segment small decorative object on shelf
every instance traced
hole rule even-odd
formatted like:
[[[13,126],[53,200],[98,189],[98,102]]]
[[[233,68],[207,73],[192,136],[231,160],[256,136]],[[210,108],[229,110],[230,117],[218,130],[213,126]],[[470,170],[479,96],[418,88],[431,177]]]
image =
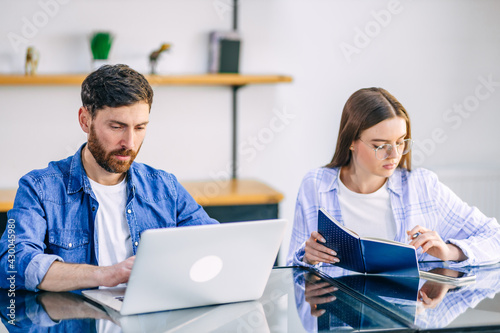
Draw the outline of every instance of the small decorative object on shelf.
[[[209,52],[209,73],[239,73],[239,63],[241,39],[237,31],[228,31],[226,32],[216,31],[210,33]]]
[[[25,75],[36,75],[39,59],[39,52],[33,47],[31,46],[27,48],[25,67]]]
[[[96,69],[102,65],[107,63],[109,54],[113,41],[113,35],[108,32],[97,32],[92,35],[90,42],[91,50],[93,56],[93,60],[92,69]]]
[[[156,70],[157,64],[159,57],[163,52],[167,51],[171,48],[171,44],[165,43],[163,43],[159,49],[152,52],[149,56],[149,60],[151,68],[151,70],[150,74],[153,75],[157,74]]]

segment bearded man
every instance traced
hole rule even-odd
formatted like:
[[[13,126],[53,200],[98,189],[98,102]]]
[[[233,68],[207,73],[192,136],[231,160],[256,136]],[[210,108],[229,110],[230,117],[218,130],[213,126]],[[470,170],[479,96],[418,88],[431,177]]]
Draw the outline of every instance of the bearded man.
[[[72,156],[60,161],[51,162],[46,169],[32,171],[21,178],[13,207],[8,213],[9,228],[4,232],[0,244],[0,288],[10,288],[14,280],[16,288],[30,290],[65,291],[92,288],[101,286],[112,287],[128,281],[142,232],[148,229],[219,223],[209,217],[180,184],[174,175],[134,161],[145,138],[153,96],[153,90],[144,76],[125,65],[106,65],[87,76],[82,85],[81,95],[82,103],[78,113],[79,124],[87,136],[87,142]]]

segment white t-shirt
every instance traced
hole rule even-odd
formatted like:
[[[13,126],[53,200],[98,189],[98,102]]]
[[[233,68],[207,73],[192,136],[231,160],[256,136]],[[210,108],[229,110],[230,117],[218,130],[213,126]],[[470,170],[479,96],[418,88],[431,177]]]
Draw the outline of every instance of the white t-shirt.
[[[396,235],[396,225],[392,210],[387,182],[377,191],[369,194],[363,194],[354,192],[347,188],[342,182],[338,177],[339,184],[338,197],[342,216],[346,227],[354,231],[359,235],[363,237],[373,237],[394,240]]]
[[[99,266],[108,266],[113,265],[122,261],[133,255],[131,237],[129,227],[126,218],[127,185],[126,178],[123,181],[116,185],[109,186],[100,184],[90,179],[91,186],[99,205],[96,216],[96,223],[98,242],[98,260]]]

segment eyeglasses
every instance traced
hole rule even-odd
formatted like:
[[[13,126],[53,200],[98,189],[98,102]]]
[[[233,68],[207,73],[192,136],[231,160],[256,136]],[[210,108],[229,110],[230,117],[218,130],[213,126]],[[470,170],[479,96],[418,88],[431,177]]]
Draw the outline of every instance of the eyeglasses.
[[[391,154],[394,147],[396,148],[396,152],[400,155],[404,155],[408,153],[411,149],[413,144],[413,139],[406,139],[402,142],[394,145],[390,144],[384,144],[375,148],[363,141],[364,140],[358,139],[370,148],[375,151],[375,157],[379,160],[384,160],[388,158]]]

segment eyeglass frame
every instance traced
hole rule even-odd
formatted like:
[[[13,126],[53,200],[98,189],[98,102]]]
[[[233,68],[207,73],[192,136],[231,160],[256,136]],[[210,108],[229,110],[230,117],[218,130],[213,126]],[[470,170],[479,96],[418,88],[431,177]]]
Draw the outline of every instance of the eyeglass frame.
[[[387,159],[391,154],[393,149],[395,148],[396,154],[400,156],[407,155],[405,154],[409,153],[412,148],[414,141],[410,138],[403,140],[403,142],[399,144],[395,144],[395,145],[388,143],[383,144],[375,148],[373,148],[367,143],[360,139],[359,140],[369,147],[369,148],[375,152],[375,156],[377,160],[383,160]],[[386,151],[386,157],[382,159],[379,159],[377,156],[378,151],[382,149],[385,145],[391,146],[390,151],[388,154]],[[410,144],[408,150],[409,151],[404,152],[404,150],[400,153],[399,154],[398,148],[405,143],[409,143]]]

